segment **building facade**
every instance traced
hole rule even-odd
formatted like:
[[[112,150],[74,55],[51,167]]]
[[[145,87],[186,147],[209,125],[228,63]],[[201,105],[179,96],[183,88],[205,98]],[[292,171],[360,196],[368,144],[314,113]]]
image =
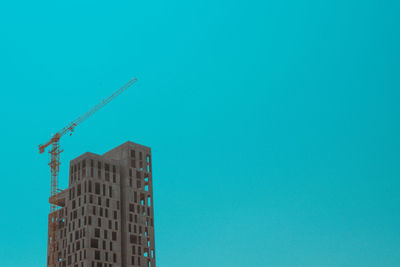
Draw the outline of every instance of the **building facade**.
[[[55,199],[50,199],[51,203],[57,204],[60,208],[49,215],[49,229],[54,229],[54,236],[48,235],[48,267],[128,267],[135,266],[155,267],[154,217],[151,154],[151,148],[130,142],[127,142],[102,155],[93,154],[88,152],[70,161],[69,187],[58,194]]]

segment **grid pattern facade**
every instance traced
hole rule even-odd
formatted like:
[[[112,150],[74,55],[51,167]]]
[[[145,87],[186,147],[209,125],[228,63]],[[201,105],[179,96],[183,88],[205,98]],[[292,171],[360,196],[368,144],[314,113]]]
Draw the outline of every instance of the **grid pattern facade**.
[[[57,235],[56,243],[57,267],[131,267],[135,266],[155,267],[154,221],[152,181],[151,148],[128,142],[100,156],[92,153],[86,153],[70,162],[69,188],[59,194],[60,209],[49,215],[49,227],[56,227]],[[49,235],[48,244],[48,249],[52,241]]]

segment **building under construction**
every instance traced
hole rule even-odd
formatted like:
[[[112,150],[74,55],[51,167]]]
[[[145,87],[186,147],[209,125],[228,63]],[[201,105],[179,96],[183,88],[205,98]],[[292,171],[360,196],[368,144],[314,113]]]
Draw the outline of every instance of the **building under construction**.
[[[47,267],[128,267],[132,266],[155,267],[154,228],[151,153],[151,148],[130,142],[125,143],[102,155],[86,153],[70,162],[69,185],[64,191],[59,188],[59,176],[60,156],[60,140],[62,136],[73,133],[75,128],[130,87],[138,80],[134,77],[126,84],[85,113],[54,134],[46,143],[39,145],[39,152],[44,153],[49,146],[51,178],[50,211],[48,222]]]
[[[102,155],[91,153],[86,153],[70,161],[69,182],[68,188],[58,193],[51,198],[51,204],[58,207],[49,214],[48,258],[48,266],[67,267],[125,267],[138,266],[155,267],[154,217],[153,204],[151,148],[130,142],[127,142]]]

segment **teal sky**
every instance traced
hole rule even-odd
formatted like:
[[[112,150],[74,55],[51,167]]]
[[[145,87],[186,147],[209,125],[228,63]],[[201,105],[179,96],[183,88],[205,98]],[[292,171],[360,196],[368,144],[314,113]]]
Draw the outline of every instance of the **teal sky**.
[[[43,267],[46,262],[48,198],[50,191],[50,171],[47,165],[48,155],[38,154],[38,145],[133,77],[139,78],[137,84],[77,128],[74,135],[62,137],[62,187],[66,187],[68,162],[86,151],[101,154],[128,140],[152,147],[157,267],[330,266],[400,266],[400,122],[400,2],[380,0],[276,1],[176,1],[3,1],[0,6],[1,155],[2,170],[0,192],[0,267]]]

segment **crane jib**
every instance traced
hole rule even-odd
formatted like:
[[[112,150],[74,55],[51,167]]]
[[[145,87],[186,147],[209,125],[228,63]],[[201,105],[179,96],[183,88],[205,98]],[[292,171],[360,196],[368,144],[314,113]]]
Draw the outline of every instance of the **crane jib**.
[[[104,99],[90,110],[83,115],[79,117],[71,123],[59,131],[54,135],[53,135],[51,139],[43,145],[39,145],[39,153],[43,153],[46,148],[53,143],[58,141],[61,137],[69,132],[73,132],[74,128],[85,120],[114,99],[116,97],[121,94],[121,93],[127,89],[137,81],[137,78],[133,78],[127,83],[108,97]]]

